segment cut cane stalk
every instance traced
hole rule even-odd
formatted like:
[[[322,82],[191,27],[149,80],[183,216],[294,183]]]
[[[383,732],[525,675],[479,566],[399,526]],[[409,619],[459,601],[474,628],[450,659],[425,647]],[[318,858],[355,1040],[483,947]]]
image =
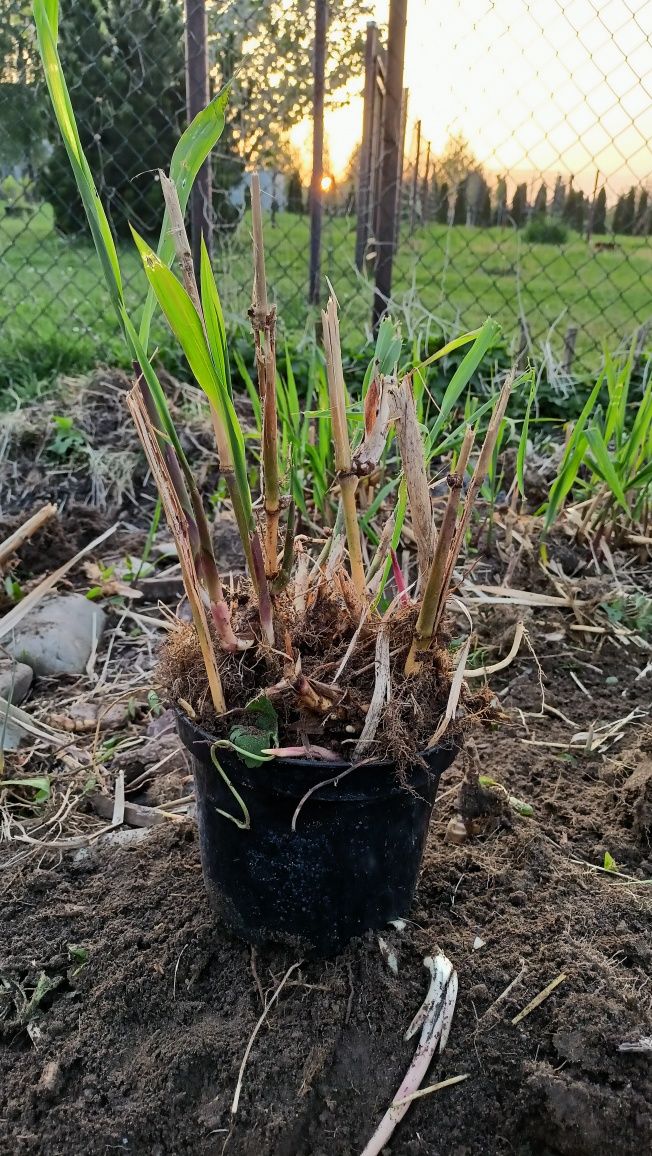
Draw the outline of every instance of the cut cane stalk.
[[[170,530],[175,540],[183,579],[204,663],[213,706],[217,714],[225,714],[226,708],[221,681],[214,652],[189,538],[187,518],[182,509],[159,447],[157,436],[151,425],[140,389],[136,387],[127,395],[127,404],[133,419],[149,465],[157,485]]]
[[[346,393],[342,365],[337,304],[335,297],[331,293],[326,310],[322,312],[322,320],[334,448],[335,466],[340,487],[345,528],[353,583],[358,596],[361,600],[365,594],[365,578],[355,495],[358,480],[352,469],[352,461],[346,416]]]
[[[275,307],[268,306],[259,175],[253,172],[251,180],[251,205],[252,213],[254,274],[252,307],[250,313],[254,337],[259,390],[262,406],[262,430],[263,492],[265,519],[264,549],[266,574],[269,578],[276,576],[278,553],[278,531],[281,507],[278,459],[278,427],[276,394]]]

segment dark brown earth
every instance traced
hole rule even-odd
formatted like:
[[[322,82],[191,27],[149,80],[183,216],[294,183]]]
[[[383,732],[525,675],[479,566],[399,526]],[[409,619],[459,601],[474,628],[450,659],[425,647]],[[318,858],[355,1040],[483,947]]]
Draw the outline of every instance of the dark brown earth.
[[[290,978],[252,1047],[236,1121],[229,1115],[241,1060],[262,1006],[257,984],[270,995],[297,957],[286,949],[252,951],[215,925],[204,898],[195,829],[190,821],[139,833],[130,848],[104,848],[55,861],[36,857],[3,871],[0,973],[12,1012],[2,1027],[0,1062],[4,1106],[0,1115],[0,1151],[54,1156],[118,1151],[158,1156],[228,1152],[233,1156],[351,1156],[361,1152],[396,1090],[415,1048],[402,1037],[428,986],[421,959],[438,948],[449,956],[460,974],[458,1003],[448,1048],[429,1073],[428,1083],[467,1072],[469,1079],[413,1104],[387,1151],[397,1156],[545,1154],[627,1156],[649,1150],[652,1139],[650,1056],[618,1048],[650,1035],[650,923],[652,862],[649,835],[652,736],[627,726],[621,744],[591,755],[524,741],[567,743],[573,729],[556,716],[530,717],[541,709],[536,666],[525,654],[493,682],[503,688],[511,722],[478,738],[482,769],[536,809],[534,819],[513,815],[512,823],[458,847],[442,843],[461,772],[455,767],[443,780],[415,906],[406,932],[382,931],[399,955],[398,978],[388,970],[372,933],[333,961],[304,964]],[[546,698],[579,727],[624,717],[635,705],[650,709],[646,680],[634,681],[644,657],[606,645],[599,655],[544,642],[539,655],[549,686]],[[15,1011],[43,973],[59,983],[32,1018],[41,1034],[33,1041]],[[543,1004],[515,1027],[510,1020],[562,972],[565,978]],[[599,872],[607,850],[622,874]],[[88,950],[85,966],[70,956],[69,944]],[[593,698],[582,693],[567,673],[571,665]]]

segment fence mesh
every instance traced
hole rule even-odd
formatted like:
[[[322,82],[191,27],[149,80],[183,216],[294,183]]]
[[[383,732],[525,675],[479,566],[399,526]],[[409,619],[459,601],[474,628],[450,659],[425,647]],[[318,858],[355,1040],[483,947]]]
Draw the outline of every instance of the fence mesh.
[[[408,330],[426,321],[445,334],[480,323],[489,312],[501,322],[514,352],[542,352],[552,373],[597,368],[605,341],[613,347],[634,337],[644,344],[652,312],[652,153],[652,3],[639,0],[514,0],[508,5],[481,0],[408,0],[402,164],[397,177],[393,301]],[[262,174],[269,281],[286,331],[297,337],[314,323],[307,304],[310,222],[307,210],[311,163],[314,5],[291,0],[206,0],[211,91],[235,77],[227,127],[212,158],[211,228],[223,299],[230,317],[245,319],[250,291],[248,177],[254,165]],[[0,1],[0,386],[123,356],[81,208],[50,111],[36,50],[30,2]],[[161,198],[155,170],[166,165],[186,119],[184,5],[173,0],[62,0],[59,45],[84,146],[117,237],[130,299],[135,307],[143,293],[142,274],[128,234],[128,222],[152,236],[160,220]],[[362,140],[367,20],[378,20],[374,81],[382,95],[386,4],[331,0],[326,51],[326,148],[323,166],[322,284],[332,280],[342,306],[344,339],[361,343],[370,332],[377,237],[376,176],[382,161],[382,99]]]

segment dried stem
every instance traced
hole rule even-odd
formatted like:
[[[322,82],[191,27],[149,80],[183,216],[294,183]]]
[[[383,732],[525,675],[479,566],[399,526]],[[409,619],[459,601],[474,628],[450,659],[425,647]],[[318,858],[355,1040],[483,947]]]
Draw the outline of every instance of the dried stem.
[[[264,506],[266,516],[264,546],[266,575],[274,577],[278,567],[278,531],[280,515],[280,488],[278,462],[278,428],[276,390],[275,307],[268,308],[259,174],[253,173],[251,180],[251,199],[253,234],[253,254],[254,268],[253,299],[250,314],[253,329],[259,389],[263,410],[262,429],[263,486]]]
[[[169,233],[174,245],[175,253],[181,272],[184,285],[200,317],[202,313],[201,301],[197,285],[190,246],[175,184],[170,179],[163,170],[159,169],[159,176],[169,221]]]
[[[365,575],[366,584],[372,594],[375,594],[376,589],[382,575],[382,568],[390,552],[396,519],[393,512],[388,518],[381,533],[378,546]]]
[[[337,303],[331,294],[326,310],[322,312],[323,331],[336,469],[340,486],[343,512],[353,583],[359,597],[363,598],[365,594],[365,578],[355,496],[357,479],[352,470],[352,463],[346,416],[346,393],[342,366]]]
[[[462,513],[449,556],[443,588],[434,628],[438,627],[459,555],[477,496],[487,474],[502,421],[504,417],[516,374],[516,370],[512,369],[504,383],[489,424],[468,489]],[[462,464],[463,446],[458,467]],[[464,464],[465,469],[468,459],[468,454]]]
[[[392,395],[397,437],[407,486],[412,525],[416,541],[418,558],[419,590],[424,590],[434,555],[436,538],[424,453],[422,435],[417,418],[412,389],[411,375],[405,375],[399,386],[392,389]]]
[[[47,522],[57,514],[57,506],[50,504],[43,506],[0,544],[0,566],[4,565],[15,552]]]
[[[290,580],[294,556],[294,546],[296,530],[296,514],[295,501],[291,498],[288,509],[286,531],[282,558],[280,568],[272,586],[273,591],[277,593],[286,588]]]
[[[144,400],[142,389],[135,386],[127,396],[127,404],[130,411],[159,492],[170,530],[173,535],[177,549],[183,580],[203,658],[214,708],[217,714],[225,713],[226,709],[222,686],[204,607],[190,539],[188,518],[183,510],[159,445],[159,440],[150,420]]]
[[[421,666],[417,656],[428,649],[431,643],[439,604],[442,593],[449,554],[455,531],[459,500],[463,482],[462,476],[458,474],[450,474],[447,479],[450,488],[446,507],[439,534],[434,558],[428,576],[410,650],[405,665],[405,675],[417,673]]]
[[[204,582],[210,603],[211,611],[222,645],[229,651],[242,648],[230,626],[230,613],[224,598],[224,593],[214,554],[210,530],[199,492],[191,472],[180,463],[173,447],[161,434],[158,425],[158,416],[155,403],[148,385],[139,367],[135,366],[136,381],[150,426],[157,439],[158,448],[167,470],[169,481],[186,518],[189,544],[191,549],[196,573]]]
[[[258,612],[262,629],[268,644],[273,647],[275,641],[273,621],[273,610],[268,582],[265,573],[264,557],[259,535],[254,531],[250,537],[250,547],[253,565],[252,578],[258,593]]]

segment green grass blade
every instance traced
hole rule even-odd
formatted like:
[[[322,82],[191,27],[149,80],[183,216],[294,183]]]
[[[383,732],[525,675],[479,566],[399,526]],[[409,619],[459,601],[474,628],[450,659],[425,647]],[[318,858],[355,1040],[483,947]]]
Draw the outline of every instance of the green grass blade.
[[[500,331],[500,326],[489,317],[484,324],[451,379],[444,393],[439,413],[435,421],[432,432],[433,439],[437,437],[443,428],[452,410],[489,349],[495,342]],[[433,360],[434,356],[428,360]]]
[[[522,498],[525,498],[524,472],[525,458],[526,458],[530,416],[531,411],[536,395],[538,384],[537,377],[532,369],[531,378],[530,389],[517,452],[516,472],[518,489]]]
[[[595,460],[594,465],[598,474],[608,485],[613,495],[624,510],[629,513],[626,497],[610,456],[609,452],[598,427],[594,425],[586,430],[585,437]]]
[[[398,325],[389,317],[385,317],[381,322],[378,333],[374,358],[374,362],[377,363],[379,371],[385,376],[396,372],[402,349],[403,343]]]
[[[394,513],[395,521],[391,544],[391,549],[396,551],[399,544],[407,508],[408,496],[406,478],[402,475],[400,480],[397,501]],[[392,566],[390,553],[384,565],[382,577],[373,604],[374,608],[378,606],[382,597]]]
[[[230,90],[230,82],[196,116],[184,132],[177,143],[171,159],[169,176],[176,189],[182,213],[185,212],[193,185],[199,170],[224,130],[226,111]],[[158,258],[169,267],[174,259],[174,243],[169,234],[169,221],[167,210],[164,215],[157,251]],[[140,325],[140,341],[147,348],[155,303],[154,293],[149,291]]]
[[[465,406],[465,412],[464,419],[449,433],[439,443],[435,444],[434,439],[434,431],[429,432],[426,444],[426,458],[429,462],[433,457],[438,457],[452,449],[458,449],[462,442],[465,430],[468,425],[477,423],[484,414],[493,411],[498,394],[494,394],[479,407]]]
[[[258,390],[249,372],[243,357],[237,349],[233,349],[233,354],[234,360],[240,376],[244,384],[252,406],[258,435],[260,435],[262,428],[262,415],[260,399]]]
[[[640,464],[641,452],[643,450],[643,457],[647,457],[647,446],[652,436],[652,380],[647,385],[645,393],[637,408],[631,430],[624,443],[622,454],[624,471],[628,474],[637,469]]]
[[[294,371],[287,342],[285,342],[285,389],[287,400],[288,417],[293,429],[299,438],[301,422],[300,421],[302,409],[299,399]]]
[[[543,508],[545,512],[543,533],[546,534],[554,522],[558,513],[573,485],[584,457],[586,448],[585,427],[589,417],[593,410],[603,384],[603,374],[601,374],[589,396],[577,421],[565,450],[558,474],[551,488],[548,501]]]
[[[414,367],[415,371],[419,372],[430,365],[469,343],[480,337],[486,325],[490,322],[495,325],[489,318],[484,326],[461,335],[441,347],[426,359]],[[500,332],[500,327],[496,326],[496,333]]]
[[[645,492],[652,484],[652,462],[651,462],[629,480],[628,486],[637,491],[641,491],[643,496],[645,496]],[[639,502],[642,494],[637,493],[636,501]]]
[[[224,387],[232,399],[232,384],[225,325],[221,303],[204,239],[202,236],[201,247],[201,265],[200,272],[201,298],[207,337],[214,365]]]
[[[68,90],[57,49],[59,0],[34,0],[33,10],[39,49],[45,72],[46,80],[54,112],[82,200],[113,304],[120,317],[123,300],[122,280],[116,247],[107,217],[102,205],[87,161],[83,151]]]
[[[378,542],[378,536],[372,528],[371,523],[373,519],[383,505],[385,501],[396,488],[399,483],[398,478],[391,478],[391,480],[385,483],[379,490],[369,507],[360,516],[360,524],[365,528],[365,534],[375,546]]]
[[[237,490],[248,532],[253,532],[254,524],[251,496],[247,471],[244,438],[225,381],[218,375],[206,339],[201,320],[186,290],[141,237],[132,229],[136,245],[141,256],[146,275],[153,289],[160,306],[181,346],[194,376],[218,414],[224,426],[231,452]]]
[[[138,363],[149,388],[155,403],[160,423],[158,433],[165,438],[173,447],[181,464],[187,472],[191,471],[172,420],[165,395],[159,380],[139,339],[138,334],[123,305],[121,313],[121,318],[125,331],[126,336],[134,361]]]

